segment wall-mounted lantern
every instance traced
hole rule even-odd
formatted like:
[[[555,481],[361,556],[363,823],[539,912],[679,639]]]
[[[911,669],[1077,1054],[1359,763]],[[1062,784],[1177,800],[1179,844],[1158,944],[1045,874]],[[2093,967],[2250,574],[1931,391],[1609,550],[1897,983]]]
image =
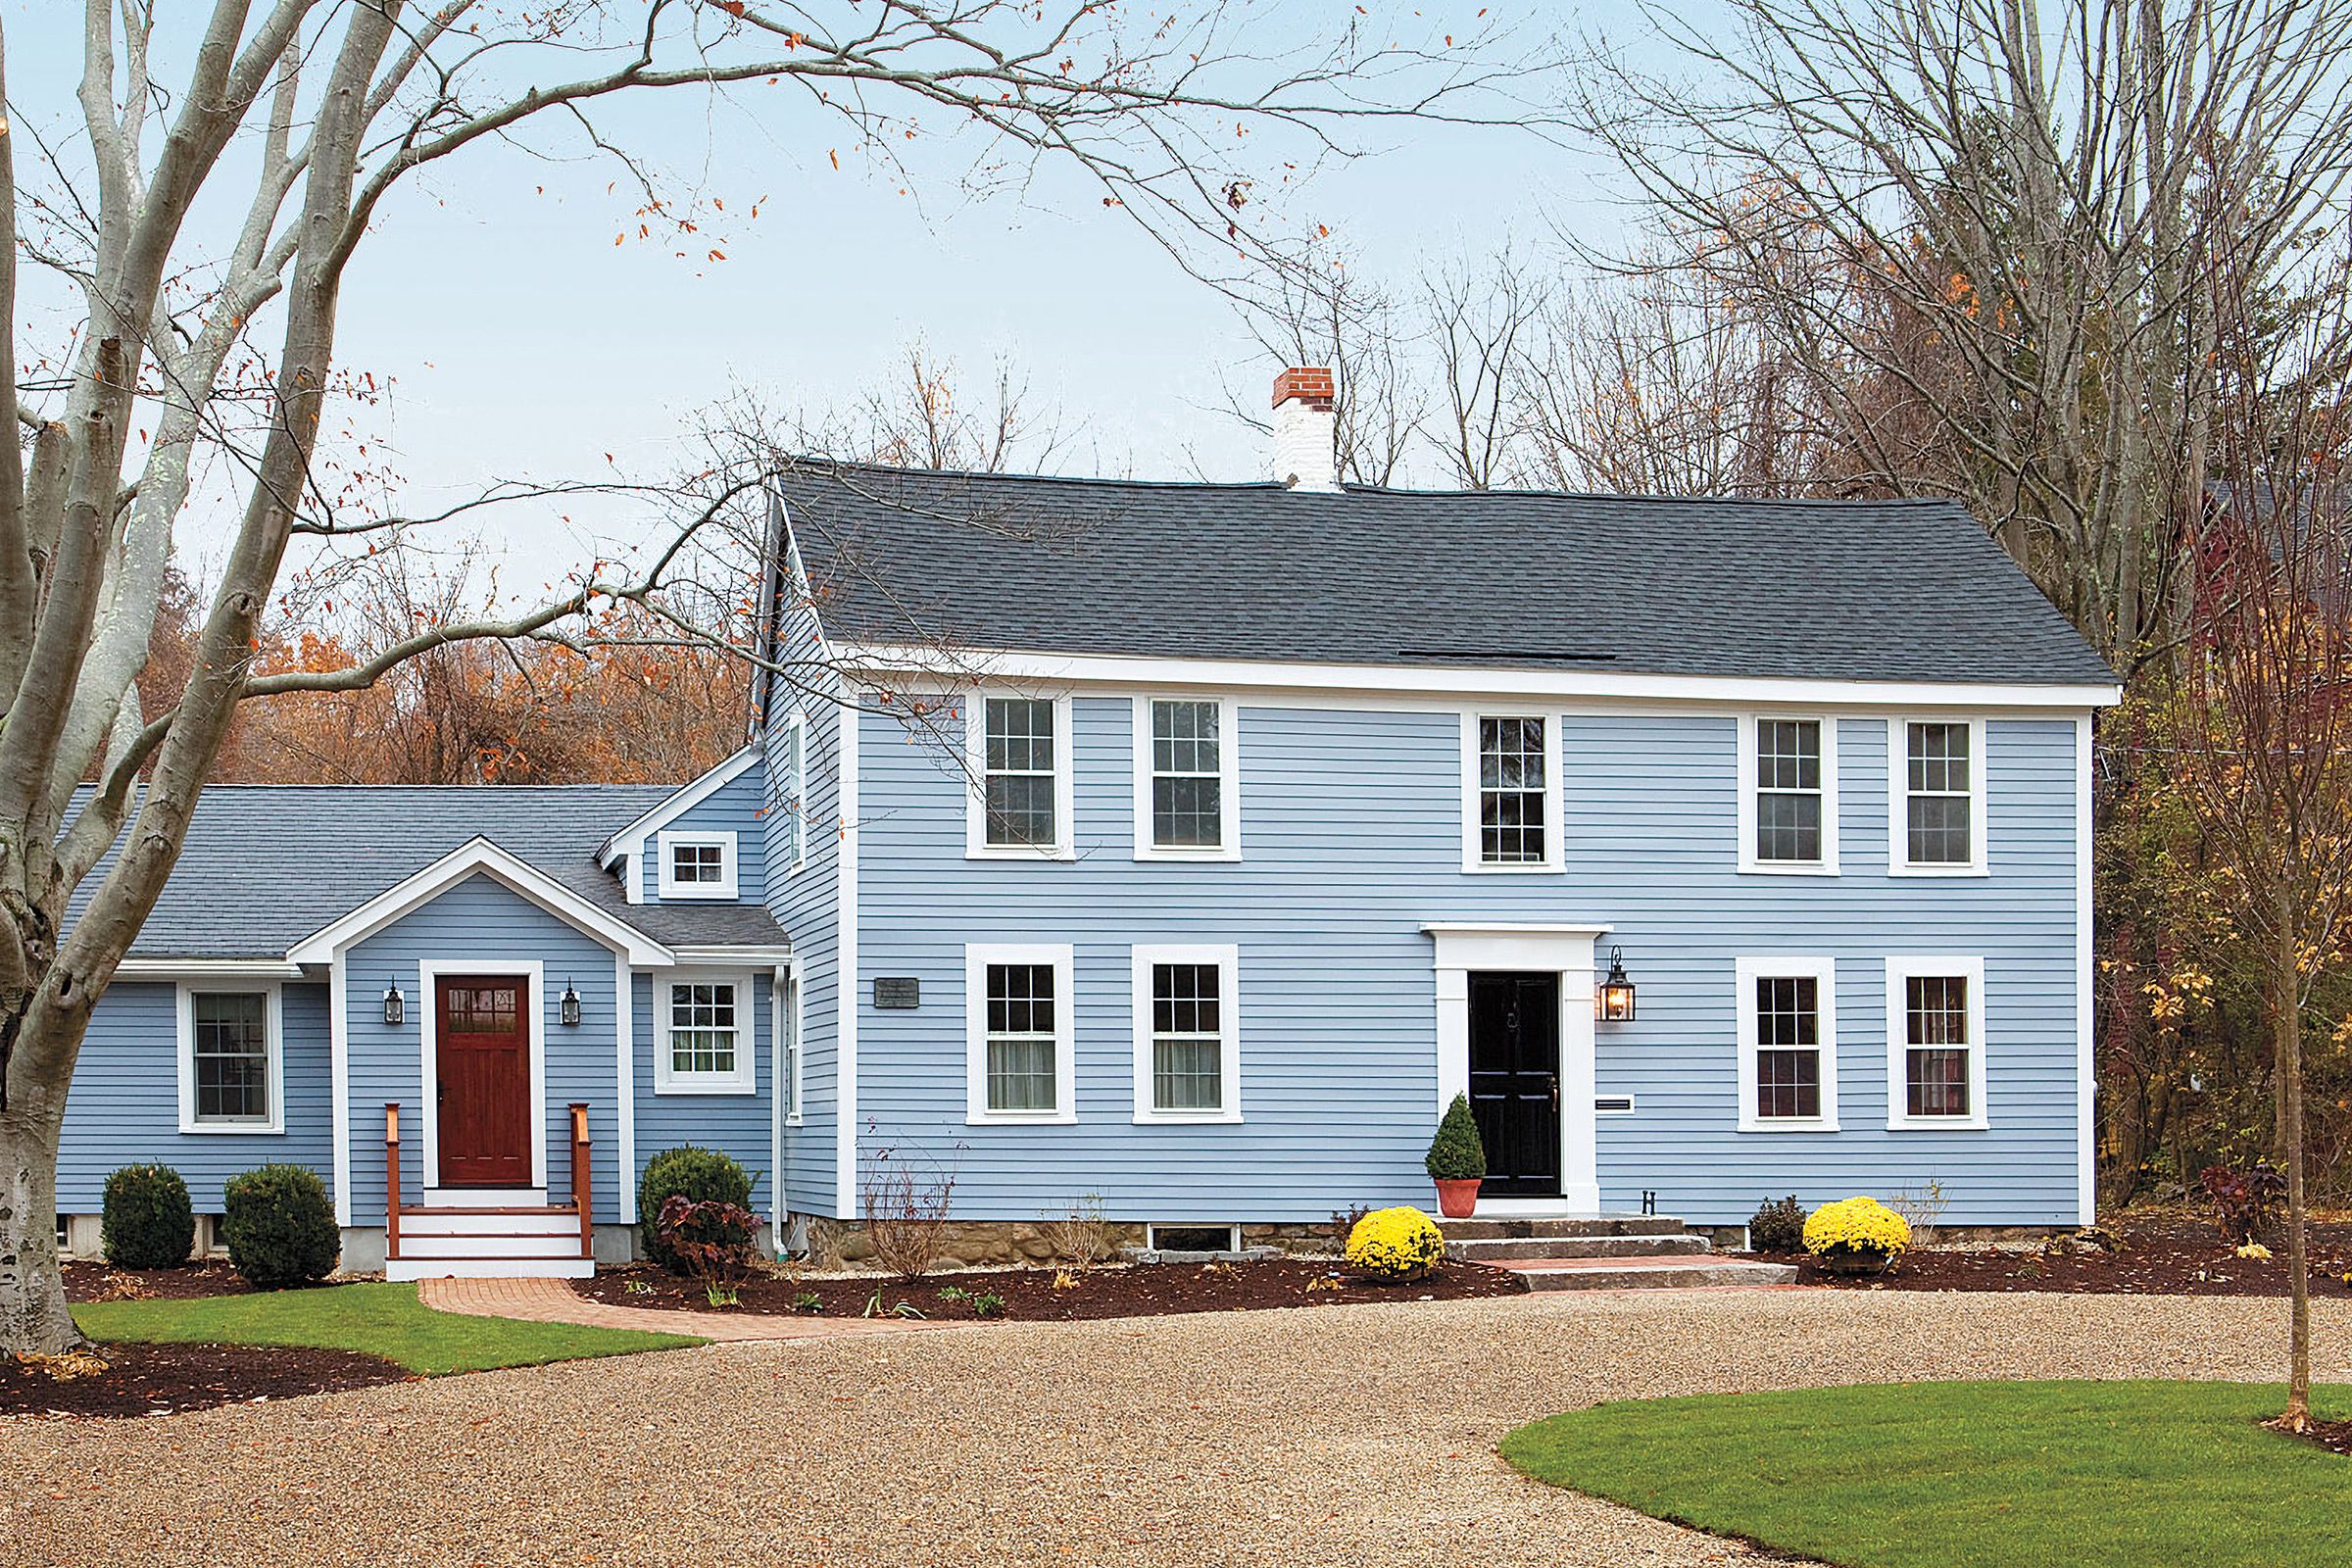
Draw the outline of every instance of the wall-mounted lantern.
[[[399,1026],[405,1023],[406,1011],[404,995],[395,983],[389,983],[381,1001],[383,1022],[388,1026]]]
[[[1636,1016],[1636,988],[1623,965],[1620,949],[1611,947],[1609,970],[1595,993],[1595,1019],[1612,1023],[1632,1021]]]
[[[582,1000],[568,979],[560,1000],[560,1021],[566,1026],[577,1026],[582,1020]]]

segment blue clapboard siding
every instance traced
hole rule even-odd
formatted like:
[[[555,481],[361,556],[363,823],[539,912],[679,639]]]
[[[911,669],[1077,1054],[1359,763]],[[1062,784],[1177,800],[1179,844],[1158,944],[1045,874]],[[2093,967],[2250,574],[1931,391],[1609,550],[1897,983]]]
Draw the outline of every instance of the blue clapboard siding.
[[[789,1210],[829,1215],[838,1212],[837,1131],[840,1100],[837,1045],[840,984],[838,901],[843,828],[840,786],[841,727],[849,711],[838,703],[841,681],[824,667],[814,617],[801,606],[787,619],[785,659],[807,673],[798,685],[779,684],[763,740],[767,764],[758,771],[764,777],[767,907],[787,933],[800,969],[803,992],[803,1125],[784,1129],[781,1180]],[[788,715],[797,709],[806,717],[806,861],[797,872],[791,863],[786,729]]]
[[[666,977],[641,973],[634,976],[637,1046],[635,1061],[637,1166],[631,1181],[641,1178],[645,1163],[663,1150],[688,1144],[723,1152],[741,1163],[754,1178],[752,1202],[756,1213],[769,1213],[773,1191],[772,1102],[773,1069],[769,984],[765,974],[754,976],[750,1005],[757,1095],[657,1094],[655,1088],[656,1000],[665,994]],[[640,1220],[651,1221],[656,1216],[641,1213]]]
[[[98,1213],[106,1175],[124,1164],[155,1161],[171,1165],[185,1179],[197,1212],[220,1212],[225,1178],[272,1161],[307,1165],[331,1185],[332,1131],[326,987],[289,982],[282,989],[283,1134],[178,1132],[176,989],[169,983],[118,982],[100,999],[85,1036],[69,1097],[59,1155],[59,1212]]]
[[[1563,716],[1566,870],[1554,876],[1475,876],[1461,872],[1459,712],[1244,706],[1239,712],[1244,860],[1238,864],[1137,863],[1132,858],[1131,706],[1124,697],[1074,701],[1078,860],[1070,863],[964,859],[961,783],[887,717],[867,717],[860,748],[859,973],[918,976],[924,1000],[918,1012],[878,1012],[859,999],[858,1137],[953,1168],[960,1213],[1022,1217],[1097,1193],[1123,1218],[1314,1221],[1351,1203],[1427,1200],[1420,1161],[1434,1120],[1436,1018],[1428,921],[1494,920],[1611,923],[1642,991],[1639,1022],[1599,1030],[1598,1090],[1637,1095],[1638,1114],[1597,1120],[1603,1204],[1631,1207],[1644,1189],[1694,1222],[1739,1222],[1769,1193],[1819,1199],[1942,1182],[1952,1223],[2061,1223],[2076,1214],[2074,743],[2071,719],[1990,720],[1990,879],[1896,879],[1886,875],[1886,721],[1876,717],[1839,723],[1841,877],[1740,877],[1736,868],[1737,720],[1730,714]],[[965,942],[1069,942],[1076,948],[1077,1125],[966,1126],[962,953]],[[1133,1125],[1129,946],[1164,942],[1239,943],[1243,1123],[1201,1127]],[[1773,953],[1837,958],[1841,1123],[1838,1136],[1737,1133],[1734,959]],[[1985,958],[1991,1132],[1886,1132],[1883,959],[1897,953],[1981,955]]]
[[[659,832],[732,832],[737,835],[738,902],[758,905],[765,902],[768,868],[762,813],[762,768],[754,766],[662,826],[647,843],[648,856],[659,856]],[[659,860],[652,860],[646,868],[643,893],[648,903],[661,904]],[[679,904],[708,904],[708,900],[671,900]]]
[[[346,956],[352,1169],[351,1224],[368,1227],[384,1223],[383,1106],[394,1100],[403,1107],[402,1187],[411,1201],[439,1176],[423,1168],[420,1111],[427,1020],[434,999],[419,992],[418,964],[422,959],[483,975],[514,973],[531,959],[543,963],[543,982],[534,1003],[543,1016],[547,1141],[546,1177],[551,1199],[568,1193],[571,1176],[567,1103],[584,1101],[589,1106],[594,1218],[618,1223],[617,1148],[618,1062],[612,951],[486,875],[476,874],[353,947]],[[382,1020],[381,997],[388,982],[397,984],[409,999],[405,1023],[389,1027]],[[560,1023],[559,1000],[568,981],[582,999],[582,1022],[569,1027]]]

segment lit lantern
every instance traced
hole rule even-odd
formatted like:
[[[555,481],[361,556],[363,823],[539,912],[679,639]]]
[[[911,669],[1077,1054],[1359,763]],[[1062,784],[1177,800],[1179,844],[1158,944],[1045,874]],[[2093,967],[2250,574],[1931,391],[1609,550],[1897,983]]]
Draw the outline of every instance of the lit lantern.
[[[1636,987],[1625,971],[1619,948],[1611,947],[1609,970],[1595,993],[1595,1016],[1598,1021],[1623,1022],[1632,1021],[1636,1015]]]

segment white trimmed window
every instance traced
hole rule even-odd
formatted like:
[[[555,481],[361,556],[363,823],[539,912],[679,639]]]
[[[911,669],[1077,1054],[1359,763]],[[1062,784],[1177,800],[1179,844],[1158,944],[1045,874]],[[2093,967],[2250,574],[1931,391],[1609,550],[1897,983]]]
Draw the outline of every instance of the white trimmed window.
[[[749,974],[672,970],[656,976],[656,1092],[662,1094],[755,1094],[753,1023],[754,986]]]
[[[1134,1028],[1134,1120],[1138,1122],[1239,1122],[1238,949],[1231,945],[1138,946],[1132,950]]]
[[[1555,727],[1544,715],[1473,713],[1463,715],[1463,868],[1473,871],[1553,871],[1561,866],[1560,785],[1552,745]]]
[[[1239,859],[1238,754],[1234,704],[1217,699],[1138,697],[1134,701],[1136,825],[1135,855],[1138,859]]]
[[[1982,957],[1903,957],[1886,959],[1888,1038],[1888,1128],[1980,1130],[1985,1127],[1983,965]]]
[[[662,831],[657,835],[659,896],[664,900],[732,900],[738,896],[737,836],[733,831]]]
[[[1977,875],[1985,872],[1984,726],[1980,718],[1889,719],[1888,734],[1890,763],[1889,866],[1896,875]]]
[[[1838,1127],[1835,967],[1828,957],[1742,957],[1736,961],[1737,1022],[1739,1033],[1739,1126],[1741,1131],[1836,1131]]]
[[[1766,714],[1746,716],[1740,721],[1740,871],[1833,875],[1838,869],[1836,720],[1824,717]]]
[[[804,1125],[802,994],[798,966],[780,969],[771,984],[771,1034],[779,1044],[778,1088],[781,1114],[787,1127]]]
[[[966,948],[967,1071],[967,1121],[971,1123],[1027,1122],[1064,1123],[1074,1121],[1073,951],[1068,945],[974,945]]]
[[[1071,821],[1073,791],[1070,752],[1070,705],[1068,699],[981,691],[969,701],[966,721],[966,762],[971,782],[967,803],[967,856],[1072,858]]]
[[[797,871],[805,865],[808,858],[807,793],[808,789],[807,748],[808,730],[806,713],[796,706],[786,718],[783,791],[783,808],[786,813],[786,835],[791,868]]]
[[[182,986],[177,991],[179,1130],[184,1133],[274,1134],[283,1132],[281,1016],[280,994],[277,986]]]

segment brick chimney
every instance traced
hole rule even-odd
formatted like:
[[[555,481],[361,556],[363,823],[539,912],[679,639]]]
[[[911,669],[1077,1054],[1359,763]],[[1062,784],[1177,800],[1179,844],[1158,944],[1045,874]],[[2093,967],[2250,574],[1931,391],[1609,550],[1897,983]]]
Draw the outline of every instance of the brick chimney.
[[[1336,468],[1336,378],[1330,367],[1287,368],[1275,378],[1273,390],[1274,468],[1276,478],[1295,490],[1337,494],[1340,489]]]

